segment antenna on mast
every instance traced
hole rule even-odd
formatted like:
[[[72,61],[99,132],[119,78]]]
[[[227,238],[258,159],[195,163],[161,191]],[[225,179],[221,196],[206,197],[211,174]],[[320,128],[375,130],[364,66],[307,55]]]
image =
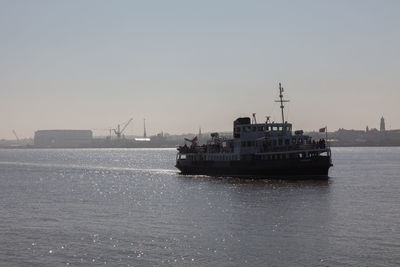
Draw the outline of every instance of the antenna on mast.
[[[275,102],[280,102],[281,106],[280,104],[282,118],[282,122],[283,124],[285,123],[284,116],[284,104],[282,103],[287,102],[289,102],[289,100],[284,100],[283,97],[284,88],[281,85],[281,83],[279,83],[279,87],[280,95],[279,93],[280,100],[275,100]]]

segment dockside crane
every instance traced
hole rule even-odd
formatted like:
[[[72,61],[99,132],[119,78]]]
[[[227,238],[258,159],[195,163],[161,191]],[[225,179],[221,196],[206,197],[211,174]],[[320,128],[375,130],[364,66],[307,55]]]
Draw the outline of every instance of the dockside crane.
[[[122,122],[122,128],[121,130],[121,125],[119,124],[118,124],[116,129],[113,129],[113,130],[117,137],[117,139],[120,139],[124,131],[132,120],[134,119],[132,118],[130,118],[127,122],[123,123]]]
[[[12,130],[13,133],[16,138],[17,141],[19,141],[19,138],[15,130]]]

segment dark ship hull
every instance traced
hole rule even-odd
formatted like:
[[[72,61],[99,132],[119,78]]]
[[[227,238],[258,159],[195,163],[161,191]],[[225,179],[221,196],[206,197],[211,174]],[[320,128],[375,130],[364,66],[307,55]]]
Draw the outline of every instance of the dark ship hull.
[[[302,160],[298,159],[292,159],[269,161],[262,160],[236,161],[203,161],[177,160],[176,166],[181,172],[181,174],[192,175],[230,176],[234,177],[253,178],[303,179],[328,179],[328,172],[330,167],[332,166],[330,157],[321,156],[313,159],[306,159]]]

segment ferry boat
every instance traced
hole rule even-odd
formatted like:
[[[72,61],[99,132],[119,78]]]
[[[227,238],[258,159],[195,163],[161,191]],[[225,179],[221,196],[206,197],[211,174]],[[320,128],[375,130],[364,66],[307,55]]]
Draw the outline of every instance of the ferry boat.
[[[191,140],[185,139],[191,144],[178,147],[178,152],[176,158],[176,167],[180,170],[181,174],[196,175],[229,176],[255,178],[295,178],[328,179],[328,171],[332,164],[330,147],[325,139],[315,140],[304,134],[302,130],[292,131],[292,124],[284,120],[284,103],[289,101],[283,99],[283,88],[279,82],[279,95],[280,99],[275,101],[280,103],[282,123],[271,122],[269,117],[262,123],[257,123],[255,113],[253,113],[253,121],[248,117],[237,118],[233,123],[233,138],[224,137],[217,133],[212,133],[211,138],[205,145],[199,145],[196,137]],[[319,131],[326,132],[326,126]]]

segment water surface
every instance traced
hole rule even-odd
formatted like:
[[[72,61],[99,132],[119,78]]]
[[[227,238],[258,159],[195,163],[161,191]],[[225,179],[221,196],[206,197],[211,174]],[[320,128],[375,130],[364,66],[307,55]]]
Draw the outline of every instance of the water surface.
[[[134,266],[192,266],[333,266],[337,265],[360,266],[397,266],[400,262],[400,148],[333,148],[333,167],[328,181],[303,181],[219,179],[202,176],[180,176],[174,167],[175,151],[170,149],[106,149],[0,150],[0,266],[85,266],[89,265]]]

